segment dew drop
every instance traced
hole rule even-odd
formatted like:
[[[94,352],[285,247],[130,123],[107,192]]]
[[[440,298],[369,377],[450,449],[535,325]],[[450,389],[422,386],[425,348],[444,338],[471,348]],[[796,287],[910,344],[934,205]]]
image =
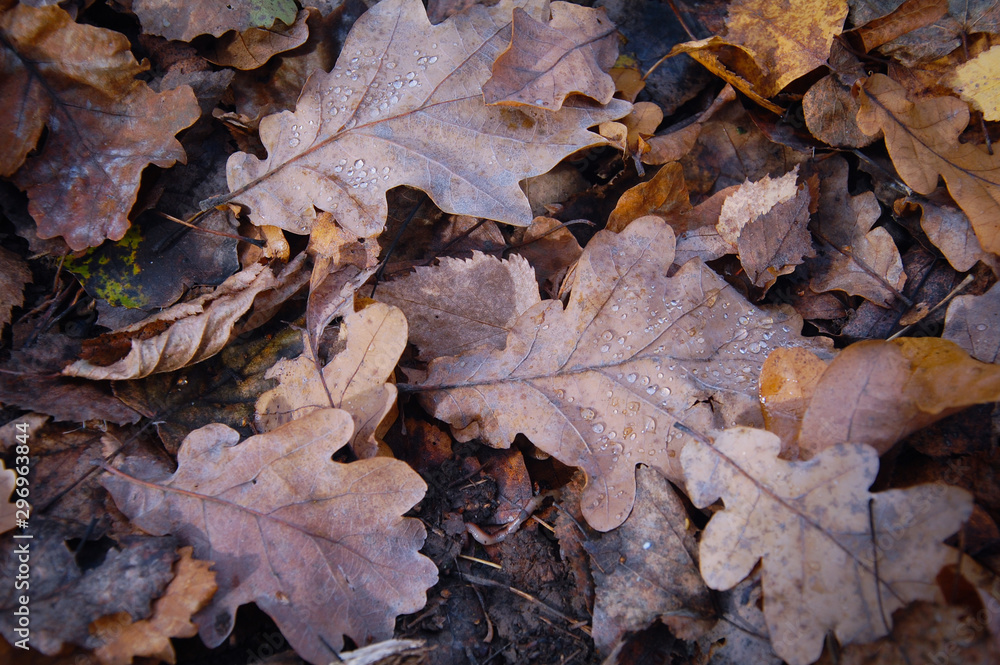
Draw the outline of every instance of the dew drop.
[[[980,324],[976,325],[976,330],[979,331],[985,331],[988,327],[987,325],[983,324]]]
[[[294,137],[290,139],[289,140],[289,145],[294,148],[295,147],[299,145],[300,143],[299,139]]]
[[[600,348],[600,349],[602,353],[606,353],[610,350],[610,346],[606,344]]]
[[[584,407],[580,409],[581,417],[585,420],[592,420],[596,415],[593,409]]]
[[[614,335],[612,331],[610,330],[606,330],[601,336],[604,341],[609,341],[613,339]]]
[[[634,383],[635,382],[637,378],[637,374],[633,373],[631,373],[626,376],[626,380],[630,383]]]
[[[595,423],[592,427],[592,431],[599,434],[603,432],[606,426],[602,423]]]
[[[354,163],[354,167],[358,169],[362,168],[364,165],[364,161],[360,159],[359,159]]]

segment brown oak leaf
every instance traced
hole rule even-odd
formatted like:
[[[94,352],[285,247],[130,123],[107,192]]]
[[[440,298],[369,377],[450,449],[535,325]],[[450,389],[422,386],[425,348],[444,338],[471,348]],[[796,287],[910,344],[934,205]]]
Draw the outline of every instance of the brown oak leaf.
[[[477,6],[436,26],[430,24],[420,0],[383,0],[355,22],[333,72],[315,72],[305,84],[294,113],[288,111],[263,118],[260,124],[261,139],[269,155],[262,160],[248,153],[235,153],[228,162],[229,198],[248,206],[252,222],[274,224],[296,233],[309,233],[318,208],[333,214],[340,225],[361,238],[380,233],[387,217],[386,191],[399,185],[409,185],[426,191],[441,210],[527,226],[533,216],[518,181],[548,171],[564,157],[580,149],[606,142],[585,128],[625,115],[631,105],[618,99],[605,106],[577,97],[554,113],[543,109],[486,106],[481,92],[493,62],[510,40],[510,17],[515,1],[507,0],[489,8]],[[538,20],[546,2],[525,0],[520,6]]]
[[[762,369],[760,395],[769,429],[777,421],[774,431],[780,434],[786,447],[806,459],[829,447],[845,441],[868,444],[882,454],[908,434],[972,405],[1000,400],[1000,366],[975,361],[952,341],[926,338],[902,338],[891,341],[867,340],[854,343],[840,352],[827,367],[820,367],[823,361],[802,350],[777,349],[769,356]]]
[[[676,422],[704,430],[720,425],[763,422],[755,383],[767,350],[781,346],[806,346],[822,352],[823,343],[799,336],[801,320],[783,311],[765,311],[752,306],[699,260],[689,261],[670,278],[665,277],[674,256],[674,233],[664,221],[650,215],[634,221],[620,234],[601,231],[590,241],[578,263],[567,308],[558,300],[541,301],[519,317],[502,351],[484,346],[459,356],[432,361],[425,379],[405,389],[415,390],[431,414],[451,424],[457,438],[463,441],[478,437],[494,447],[508,447],[519,432],[563,463],[581,467],[589,476],[582,502],[585,519],[598,530],[607,531],[620,525],[631,510],[635,494],[635,464],[649,464],[674,482],[683,482],[677,455],[689,437],[675,427]]]
[[[938,483],[872,494],[867,491],[879,470],[876,450],[861,444],[837,444],[806,462],[788,462],[777,458],[781,444],[776,434],[748,428],[733,428],[722,433],[711,445],[698,441],[689,443],[681,453],[688,493],[695,506],[704,508],[722,498],[726,509],[715,513],[704,530],[699,547],[701,573],[708,587],[720,590],[734,587],[762,560],[764,613],[775,652],[791,665],[808,665],[819,658],[827,633],[833,631],[841,644],[873,641],[890,631],[893,611],[915,600],[937,597],[936,577],[943,566],[957,561],[960,553],[942,544],[972,514],[972,496],[964,490]]]
[[[428,360],[439,357],[459,354],[485,343],[501,349],[517,317],[540,300],[534,271],[525,259],[516,255],[504,261],[475,251],[469,260],[444,257],[437,266],[417,267],[415,273],[379,286],[377,299],[402,309],[410,326],[410,338],[419,350],[421,359]]]
[[[191,87],[184,86],[157,94],[135,77],[149,68],[134,59],[128,38],[118,32],[75,23],[67,12],[56,6],[35,8],[5,0],[0,6],[0,95],[5,101],[0,116],[0,175],[14,175],[14,182],[29,194],[29,211],[37,223],[39,238],[62,235],[74,251],[122,238],[129,226],[128,214],[136,200],[141,173],[150,164],[166,168],[187,158],[174,134],[196,122],[201,112]],[[38,154],[24,159],[36,146],[45,128],[49,134]]]
[[[197,627],[191,621],[191,616],[205,605],[216,591],[215,573],[209,570],[211,562],[195,560],[192,556],[193,547],[184,547],[179,550],[180,558],[175,565],[174,578],[169,584],[161,597],[154,602],[152,617],[134,622],[127,613],[120,613],[101,618],[91,624],[91,632],[105,642],[95,649],[95,654],[104,665],[128,665],[136,657],[153,657],[172,664],[177,661],[170,637],[192,637],[197,635]]]
[[[987,363],[1000,363],[1000,287],[995,284],[985,293],[978,296],[969,295],[956,297],[948,307],[942,337],[955,343],[977,360]]]
[[[546,23],[535,19],[521,8],[514,8],[512,19],[512,33],[510,45],[493,63],[493,76],[483,84],[482,91],[487,104],[535,106],[551,110],[559,109],[569,94],[581,93],[605,105],[610,102],[615,92],[615,83],[608,73],[618,57],[618,42],[617,31],[603,10],[562,2],[554,2],[550,5],[552,18]]]
[[[291,25],[272,28],[251,27],[241,32],[233,32],[225,34],[213,44],[212,50],[205,55],[206,59],[216,64],[233,67],[243,70],[252,70],[263,66],[276,54],[291,50],[305,43],[309,36],[309,28],[307,22],[309,10],[300,11]]]
[[[214,561],[219,589],[209,605],[195,616],[203,642],[212,647],[221,644],[231,632],[238,606],[252,601],[271,616],[300,657],[317,664],[333,661],[347,634],[358,644],[391,637],[396,615],[418,610],[426,602],[425,591],[438,580],[433,562],[418,553],[426,534],[419,520],[399,517],[423,497],[427,485],[403,462],[382,457],[343,464],[331,461],[330,456],[349,441],[353,428],[350,413],[336,409],[322,409],[272,431],[239,442],[237,432],[218,423],[204,427],[187,436],[178,454],[178,470],[172,475],[139,479],[114,470],[102,480],[121,510],[139,527],[150,533],[174,533],[181,542],[192,546],[198,559]]]
[[[861,107],[857,117],[858,126],[870,136],[882,130],[889,154],[902,180],[919,194],[930,195],[937,187],[939,175],[943,177],[949,192],[969,218],[984,250],[1000,254],[1000,154],[989,155],[983,147],[958,141],[959,136],[969,123],[969,109],[967,104],[954,97],[935,97],[915,103],[908,99],[904,88],[884,74],[874,74],[860,87]]]
[[[230,0],[198,0],[191,2],[168,0],[133,0],[131,8],[139,18],[145,32],[160,35],[170,40],[189,41],[200,34],[210,34],[217,37],[230,30],[243,31],[253,28],[270,28],[278,18],[286,25],[292,25],[296,17],[296,6],[293,0],[247,0],[243,2],[234,2]]]

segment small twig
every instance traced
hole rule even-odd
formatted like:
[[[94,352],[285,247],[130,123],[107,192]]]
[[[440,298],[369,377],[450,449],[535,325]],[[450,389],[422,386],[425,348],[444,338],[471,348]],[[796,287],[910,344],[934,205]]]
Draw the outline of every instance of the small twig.
[[[421,207],[427,198],[426,194],[422,194],[415,206],[400,226],[387,249],[386,248],[385,256],[374,276],[374,281],[370,297],[373,298],[379,282],[382,278],[390,256],[395,249],[402,235]]]
[[[498,570],[502,570],[502,566],[493,562],[468,555],[460,554],[459,553],[458,558],[464,559],[473,562],[488,566],[494,568]]]
[[[927,317],[945,305],[967,287],[975,278],[970,274],[965,277],[962,282],[953,289],[938,303],[925,314],[923,318]],[[903,335],[914,327],[918,321],[903,328],[888,338],[887,341],[891,341],[898,338]]]
[[[191,222],[179,219],[161,211],[154,211],[160,216],[167,220],[188,228],[199,232],[244,242],[248,243],[262,249],[266,247],[265,241],[251,238],[235,234],[204,228],[196,225]],[[171,236],[159,244],[154,248],[156,252],[161,252],[166,249],[173,237]],[[207,211],[203,211],[196,214],[193,220],[205,215]]]
[[[492,580],[468,574],[461,573],[463,579],[471,583],[486,586],[505,589],[514,594],[537,605],[542,609],[547,612],[571,625],[578,625],[579,621],[566,615],[530,594],[514,587]],[[585,631],[586,624],[580,629]]]

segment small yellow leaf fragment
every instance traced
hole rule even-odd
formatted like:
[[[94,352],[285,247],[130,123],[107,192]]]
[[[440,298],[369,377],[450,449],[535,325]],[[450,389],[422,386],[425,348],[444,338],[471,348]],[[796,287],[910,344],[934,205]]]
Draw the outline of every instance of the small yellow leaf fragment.
[[[961,97],[983,113],[986,120],[993,121],[1000,121],[1000,81],[995,74],[1000,68],[1000,46],[995,46],[968,62],[957,67],[950,82],[953,88],[959,93]]]

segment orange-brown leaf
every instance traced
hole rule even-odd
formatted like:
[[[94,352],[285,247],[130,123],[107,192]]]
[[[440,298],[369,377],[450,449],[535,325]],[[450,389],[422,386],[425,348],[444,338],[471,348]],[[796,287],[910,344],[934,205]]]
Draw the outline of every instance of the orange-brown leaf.
[[[562,2],[552,2],[551,7],[551,20],[547,23],[536,20],[519,7],[513,11],[511,44],[494,62],[492,77],[481,86],[487,104],[536,106],[551,110],[559,109],[568,95],[579,92],[603,104],[609,103],[615,92],[615,83],[608,73],[618,56],[617,31],[603,10]]]
[[[192,556],[193,547],[184,547],[179,550],[180,559],[175,565],[175,575],[161,597],[154,602],[152,617],[133,622],[127,612],[100,618],[92,624],[91,631],[106,642],[94,650],[95,654],[104,665],[128,665],[136,657],[154,657],[172,664],[177,661],[170,637],[194,637],[198,631],[197,626],[191,622],[192,615],[206,605],[216,590],[215,573],[209,570],[212,562],[195,560]]]
[[[823,344],[799,336],[800,321],[782,312],[755,309],[700,261],[688,261],[672,278],[665,277],[674,257],[674,233],[661,219],[651,216],[633,221],[620,235],[602,230],[588,244],[577,265],[568,307],[557,300],[542,301],[520,316],[503,350],[482,347],[459,356],[432,361],[427,378],[408,390],[416,390],[432,415],[450,423],[460,441],[478,437],[496,447],[506,447],[522,432],[536,445],[566,464],[582,467],[589,477],[582,501],[583,514],[594,528],[607,531],[621,524],[631,509],[635,491],[634,467],[639,463],[650,465],[675,483],[682,480],[677,455],[689,437],[674,426],[678,422],[705,430],[738,422],[762,422],[756,386],[760,365],[768,349],[780,346],[806,346],[822,352]]]
[[[18,3],[0,14],[0,95],[5,101],[0,117],[0,174],[13,175],[15,183],[29,194],[29,210],[38,225],[39,238],[62,235],[74,251],[123,237],[129,225],[128,215],[136,198],[142,172],[150,163],[164,168],[186,160],[185,152],[173,135],[195,122],[201,113],[192,90],[186,86],[156,94],[136,76],[149,67],[135,62],[128,39],[120,33],[73,22],[68,13],[56,6],[37,8]],[[50,132],[39,154],[24,158],[36,145],[44,127]]]
[[[248,206],[255,224],[274,224],[296,233],[309,233],[318,208],[334,214],[339,224],[361,238],[380,233],[387,215],[386,191],[399,185],[409,185],[426,191],[441,210],[526,226],[534,216],[518,182],[545,172],[576,150],[606,142],[585,128],[626,114],[631,105],[618,99],[605,106],[577,97],[555,112],[527,107],[510,108],[486,105],[481,94],[494,59],[509,41],[513,0],[505,0],[492,8],[476,7],[432,27],[419,0],[383,0],[355,22],[333,72],[314,72],[304,87],[295,110],[266,117],[260,124],[261,139],[269,155],[263,160],[246,153],[235,153],[228,162],[228,177],[233,199]],[[545,2],[527,0],[522,8],[537,19]]]
[[[231,32],[224,35],[214,43],[212,51],[206,54],[206,59],[216,64],[233,67],[243,70],[252,70],[263,66],[275,55],[295,48],[303,44],[309,36],[309,28],[306,22],[310,11],[302,9],[292,25],[269,28],[252,27],[240,32]]]
[[[374,458],[341,465],[329,457],[349,440],[353,428],[350,414],[336,409],[324,409],[239,443],[239,433],[221,424],[212,424],[190,433],[178,453],[178,469],[174,474],[139,479],[116,471],[102,479],[120,508],[137,526],[150,533],[173,533],[201,559],[213,561],[219,587],[210,604],[195,617],[203,641],[214,648],[230,634],[238,607],[251,601],[271,616],[294,649],[310,663],[330,663],[341,648],[346,633],[358,644],[391,637],[396,614],[416,611],[426,602],[425,591],[438,579],[433,563],[418,553],[426,534],[419,520],[399,517],[423,497],[427,485],[406,464],[392,459]]]
[[[969,123],[969,109],[965,103],[953,97],[937,97],[914,103],[907,98],[905,89],[884,74],[874,74],[860,87],[861,107],[857,117],[859,128],[871,135],[882,131],[891,158],[900,176],[909,187],[924,195],[931,194],[937,187],[939,175],[943,177],[950,193],[969,218],[983,248],[994,253],[1000,252],[1000,154],[991,155],[982,147],[969,143],[962,143],[957,139]]]

